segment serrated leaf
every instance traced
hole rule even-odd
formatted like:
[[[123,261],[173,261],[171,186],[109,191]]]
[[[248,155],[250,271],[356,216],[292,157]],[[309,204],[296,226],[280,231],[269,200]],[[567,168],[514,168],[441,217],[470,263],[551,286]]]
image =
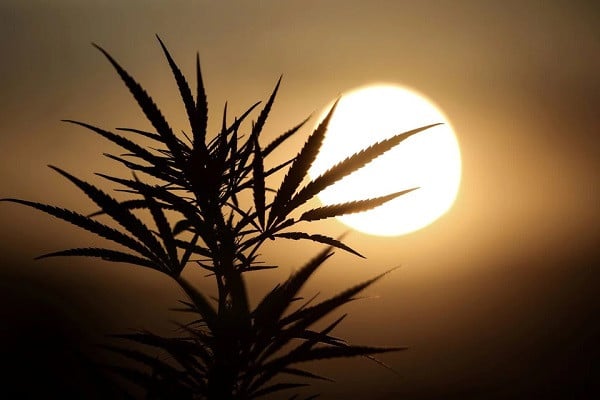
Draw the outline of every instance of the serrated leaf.
[[[263,151],[265,157],[269,155],[273,151],[289,138],[295,134],[310,118],[310,116],[304,120],[297,125],[282,134],[275,139],[267,145]]]
[[[163,138],[165,143],[173,155],[178,164],[182,166],[184,162],[184,158],[180,147],[180,143],[174,134],[171,128],[162,114],[152,99],[135,79],[128,74],[126,70],[122,68],[112,56],[100,46],[93,44],[99,50],[100,50],[113,66],[136,100],[138,104],[159,135]]]
[[[323,219],[370,210],[398,197],[417,189],[418,188],[412,188],[410,189],[397,192],[391,194],[370,199],[353,201],[345,203],[331,205],[320,207],[307,211],[301,215],[300,220],[311,221]]]
[[[101,258],[108,261],[115,262],[120,262],[138,265],[161,271],[162,272],[166,272],[161,264],[157,264],[156,262],[130,254],[114,250],[102,248],[74,248],[76,249],[71,249],[49,253],[36,257],[35,260],[45,258],[61,256],[80,256]]]
[[[196,108],[196,104],[194,100],[189,86],[183,74],[177,65],[160,37],[156,35],[171,69],[179,90],[180,95],[185,107],[188,117],[193,136],[195,138],[202,136],[201,128],[201,122]],[[194,144],[197,142],[194,139]]]
[[[287,216],[285,206],[286,208],[288,202],[297,189],[310,168],[320,148],[326,132],[328,124],[339,100],[334,103],[334,104],[325,118],[308,138],[303,147],[295,158],[277,191],[271,207],[268,223],[269,227],[274,221],[283,219]]]
[[[320,243],[329,245],[347,251],[360,257],[365,258],[364,256],[350,247],[346,245],[342,242],[338,240],[324,235],[318,234],[310,234],[303,232],[285,232],[283,233],[279,233],[274,235],[274,237],[278,237],[295,240],[303,240],[301,239],[309,240]]]
[[[40,203],[17,199],[12,199],[0,199],[0,201],[8,201],[28,206],[37,209],[55,217],[61,219],[111,241],[115,242],[146,256],[151,259],[155,258],[154,254],[147,249],[143,244],[117,230],[103,224],[97,221],[72,211],[61,208]]]
[[[252,165],[253,169],[253,194],[254,204],[260,227],[264,229],[265,225],[265,180],[264,173],[263,158],[257,136],[254,136],[254,153]]]
[[[133,153],[137,157],[144,160],[157,167],[168,168],[166,161],[161,157],[155,155],[133,142],[121,136],[87,123],[67,119],[62,121],[65,122],[81,126],[95,132],[127,150]]]
[[[338,163],[310,182],[303,188],[299,192],[290,202],[288,206],[288,212],[300,206],[326,188],[348,175],[356,171],[399,144],[413,135],[441,124],[432,124],[415,129],[399,134],[370,146],[352,155]]]
[[[194,148],[196,149],[205,147],[205,139],[207,127],[208,115],[208,109],[207,100],[202,78],[199,55],[197,52],[196,57],[196,74],[197,84],[196,107],[196,113],[198,121],[198,132],[194,134]]]
[[[290,328],[290,332],[303,330],[323,317],[344,304],[352,300],[354,296],[397,268],[393,268],[383,273],[378,275],[373,278],[346,290],[331,298],[313,306],[302,309],[295,312],[284,318],[281,322],[282,326],[288,325],[294,323],[295,325]]]
[[[218,315],[212,306],[200,292],[188,282],[185,278],[179,276],[175,278],[177,282],[191,300],[206,323],[208,328],[213,332],[217,329],[218,319]]]
[[[271,109],[281,82],[282,77],[280,76],[265,106],[261,111],[254,126],[253,127],[251,135],[254,139],[252,140],[257,140],[263,128],[267,118]]]
[[[156,239],[148,227],[126,208],[121,206],[119,202],[93,185],[79,179],[57,167],[49,166],[54,170],[72,182],[78,187],[103,210],[122,226],[138,238],[157,257],[162,260],[167,260],[167,255],[162,246]]]

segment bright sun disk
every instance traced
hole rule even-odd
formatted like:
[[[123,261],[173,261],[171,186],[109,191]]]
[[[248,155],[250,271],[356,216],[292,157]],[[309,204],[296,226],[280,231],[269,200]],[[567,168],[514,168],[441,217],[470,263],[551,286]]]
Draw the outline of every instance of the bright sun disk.
[[[309,172],[313,179],[338,162],[370,145],[399,133],[439,122],[444,123],[426,130],[407,139],[394,148],[360,169],[320,193],[319,198],[326,205],[376,197],[415,187],[419,189],[399,197],[377,208],[364,212],[337,217],[341,222],[359,231],[369,234],[385,236],[395,236],[415,231],[430,224],[444,214],[452,205],[458,192],[461,174],[461,160],[458,142],[448,119],[431,100],[411,89],[395,85],[382,84],[366,86],[350,91],[342,96],[332,117],[321,149]],[[331,104],[321,116],[319,122],[326,116]]]

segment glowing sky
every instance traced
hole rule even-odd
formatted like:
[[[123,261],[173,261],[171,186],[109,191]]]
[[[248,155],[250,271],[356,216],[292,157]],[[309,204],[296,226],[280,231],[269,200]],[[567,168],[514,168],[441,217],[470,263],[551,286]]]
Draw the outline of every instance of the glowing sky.
[[[395,398],[393,393],[411,393],[417,398],[434,398],[440,394],[473,399],[477,393],[511,395],[510,388],[538,393],[544,381],[553,380],[558,389],[580,387],[597,346],[589,339],[599,332],[594,291],[598,284],[597,259],[600,239],[599,174],[600,35],[598,6],[586,1],[221,1],[78,1],[4,0],[0,5],[0,197],[20,197],[89,211],[93,208],[78,191],[44,166],[53,163],[94,182],[93,172],[109,171],[114,165],[100,155],[115,148],[83,130],[59,122],[69,117],[108,127],[146,127],[140,113],[109,65],[89,43],[94,42],[106,48],[145,86],[175,127],[185,128],[183,109],[154,35],[159,33],[186,74],[192,75],[195,51],[200,51],[213,131],[219,127],[223,103],[228,99],[231,116],[267,96],[281,73],[282,87],[266,129],[265,142],[322,108],[343,91],[372,82],[393,82],[413,87],[434,100],[451,120],[461,146],[463,177],[456,203],[446,215],[426,229],[398,238],[374,238],[354,232],[346,240],[367,256],[365,261],[338,253],[306,291],[341,289],[400,263],[403,267],[366,294],[379,297],[352,306],[340,331],[357,343],[408,345],[412,350],[385,357],[385,361],[400,372],[401,379],[369,362],[351,362],[355,372],[346,377],[337,364],[323,367],[342,384],[318,386],[325,396],[371,392],[373,398]],[[43,252],[85,244],[92,239],[75,229],[28,209],[0,203],[1,272],[7,299],[23,299],[23,316],[37,303],[28,289],[63,295],[80,305],[74,310],[59,304],[52,309],[86,325],[121,330],[159,323],[147,302],[162,310],[174,305],[179,293],[167,282],[166,294],[152,295],[165,284],[164,278],[127,267],[72,260],[30,263],[31,258]],[[282,265],[281,271],[252,280],[258,289],[269,287],[300,263],[288,254],[311,254],[318,248],[293,242],[266,249],[264,258]],[[332,220],[312,229],[336,236],[346,229]],[[290,143],[289,151],[297,152],[301,137]],[[5,315],[21,315],[16,307]],[[577,373],[563,373],[564,364]],[[46,282],[42,291],[36,282]]]

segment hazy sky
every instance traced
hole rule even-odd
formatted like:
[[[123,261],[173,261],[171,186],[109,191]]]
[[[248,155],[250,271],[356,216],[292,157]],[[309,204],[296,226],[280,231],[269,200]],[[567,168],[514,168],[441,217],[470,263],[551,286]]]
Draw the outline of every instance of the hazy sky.
[[[266,141],[323,107],[342,92],[373,82],[390,82],[414,87],[435,101],[454,125],[463,157],[462,185],[454,207],[434,224],[418,232],[396,238],[377,238],[353,232],[347,241],[368,256],[366,261],[337,253],[306,291],[338,290],[401,263],[402,268],[366,293],[378,297],[348,306],[350,316],[338,332],[356,343],[409,345],[409,351],[384,357],[400,373],[400,378],[364,360],[352,361],[353,374],[345,375],[337,364],[323,367],[341,383],[318,386],[326,398],[352,393],[377,399],[394,398],[394,393],[410,393],[413,398],[494,398],[515,398],[522,393],[548,393],[581,388],[598,372],[598,346],[592,339],[600,334],[597,302],[600,213],[599,201],[600,7],[590,1],[143,1],[3,0],[0,6],[0,197],[26,198],[88,211],[93,209],[83,196],[45,166],[52,163],[93,181],[92,172],[107,172],[114,166],[100,154],[115,150],[100,138],[59,121],[69,117],[109,128],[123,126],[146,127],[141,114],[109,65],[89,43],[97,42],[117,58],[147,89],[176,128],[185,129],[183,108],[154,34],[159,33],[184,71],[192,76],[195,52],[200,51],[213,131],[218,126],[226,99],[233,115],[267,96],[281,73],[284,81],[265,134]],[[92,237],[34,211],[6,203],[0,204],[3,291],[14,306],[5,309],[16,321],[4,327],[10,336],[41,302],[52,312],[81,329],[108,330],[158,326],[180,294],[161,276],[122,265],[109,265],[83,260],[56,260],[30,263],[31,258],[43,252],[91,243]],[[285,256],[294,250],[306,255],[319,249],[293,242],[266,249],[264,256],[283,265],[280,271],[254,279],[258,290],[285,278],[301,261]],[[313,227],[336,236],[346,228],[334,221]],[[299,137],[288,149],[295,152],[301,142]]]

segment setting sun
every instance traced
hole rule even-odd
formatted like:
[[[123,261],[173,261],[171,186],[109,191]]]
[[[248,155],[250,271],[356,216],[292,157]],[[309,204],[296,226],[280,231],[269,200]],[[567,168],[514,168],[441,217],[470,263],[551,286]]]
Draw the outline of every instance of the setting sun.
[[[358,171],[325,190],[318,197],[326,205],[379,196],[394,192],[417,187],[418,189],[395,199],[373,210],[339,217],[341,222],[359,231],[369,234],[387,236],[401,235],[418,230],[430,224],[441,216],[452,206],[458,191],[461,175],[461,161],[458,141],[447,118],[434,103],[414,90],[399,86],[381,84],[362,87],[342,95],[331,121],[321,150],[309,173],[313,178],[321,174],[334,164],[370,145],[399,133],[430,124],[443,123],[413,136]]]

